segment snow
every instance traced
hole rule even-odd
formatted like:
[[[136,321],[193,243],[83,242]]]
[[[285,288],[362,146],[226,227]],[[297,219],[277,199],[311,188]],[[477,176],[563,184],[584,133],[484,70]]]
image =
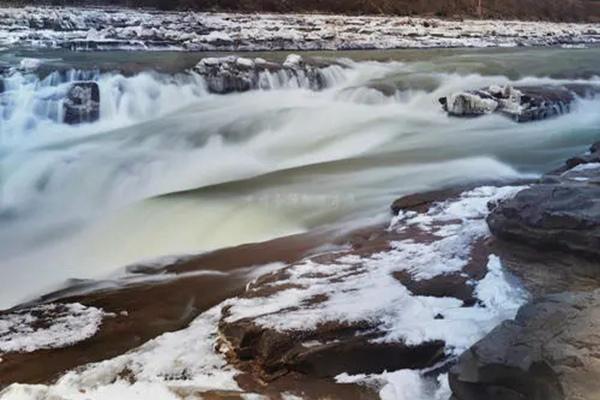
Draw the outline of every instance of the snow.
[[[130,399],[135,400],[164,400],[179,399],[198,391],[216,390],[227,391],[240,391],[239,387],[233,379],[237,371],[226,364],[224,357],[215,351],[216,327],[221,311],[221,307],[216,307],[199,316],[187,329],[171,333],[166,333],[125,354],[109,360],[87,365],[79,369],[67,373],[52,385],[12,385],[0,394],[2,400],[19,400],[49,398],[76,400]]]
[[[36,306],[19,311],[19,310],[0,315],[0,353],[17,352],[31,352],[41,349],[45,349],[65,347],[92,337],[98,330],[106,314],[100,309],[93,307],[87,307],[77,303],[68,304],[48,304]]]
[[[476,289],[476,295],[485,305],[487,309],[500,315],[505,319],[512,318],[528,298],[527,293],[518,284],[515,278],[502,269],[501,261],[496,255],[491,255],[487,264],[488,272],[484,279],[479,282]]]
[[[310,14],[235,14],[192,12],[177,12],[161,13],[144,10],[111,8],[109,13],[97,8],[26,7],[22,8],[0,8],[0,46],[28,45],[38,47],[61,47],[84,50],[91,48],[102,49],[118,48],[147,50],[155,49],[241,51],[246,50],[330,50],[451,47],[486,47],[549,46],[578,47],[593,46],[600,41],[597,25],[590,24],[481,20],[454,21],[392,16],[345,16]]]
[[[447,400],[452,395],[448,383],[447,375],[443,374],[436,378],[424,378],[422,371],[408,370],[400,370],[393,372],[385,372],[381,374],[361,375],[354,375],[342,374],[335,377],[336,382],[341,383],[349,383],[360,384],[376,388],[378,389],[381,400]]]
[[[255,62],[253,60],[246,58],[239,57],[241,58],[237,58],[236,63],[240,66],[249,68],[253,68],[255,66]]]
[[[37,69],[42,63],[43,62],[39,59],[33,58],[25,58],[20,61],[19,67],[24,70],[28,70],[29,71]]]
[[[287,269],[290,277],[278,284],[294,283],[294,287],[282,290],[268,297],[239,298],[229,299],[225,303],[230,306],[227,322],[234,322],[248,317],[260,325],[277,330],[307,330],[329,321],[359,322],[368,321],[378,323],[382,336],[376,340],[387,342],[402,341],[408,344],[418,344],[425,341],[444,340],[449,354],[460,354],[505,318],[511,318],[516,311],[515,304],[522,304],[527,298],[514,296],[515,292],[510,290],[514,283],[504,274],[498,272],[498,265],[491,262],[492,269],[483,281],[481,292],[483,299],[494,305],[494,309],[481,306],[469,308],[462,307],[462,301],[455,298],[443,298],[414,296],[391,275],[402,270],[410,272],[414,279],[430,279],[436,276],[461,271],[469,261],[472,244],[477,240],[487,237],[489,233],[485,220],[488,203],[512,196],[525,187],[481,187],[465,193],[458,199],[437,204],[426,213],[402,213],[392,221],[390,229],[401,232],[412,226],[434,235],[437,240],[416,242],[410,238],[392,243],[392,249],[366,258],[341,256],[331,264],[322,264],[309,259]],[[299,304],[309,304],[315,296],[326,297],[325,301],[308,306],[295,307]],[[444,315],[445,319],[435,319],[438,314]]]
[[[292,68],[296,68],[301,65],[303,61],[302,57],[296,54],[291,54],[286,57],[286,59],[283,64],[286,67]]]

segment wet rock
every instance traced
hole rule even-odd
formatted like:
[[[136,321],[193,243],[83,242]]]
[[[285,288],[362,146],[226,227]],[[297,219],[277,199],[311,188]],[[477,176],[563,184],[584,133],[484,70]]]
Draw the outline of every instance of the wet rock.
[[[472,184],[471,186],[459,186],[451,188],[430,191],[410,194],[399,198],[394,201],[391,206],[391,210],[394,215],[396,215],[401,211],[409,211],[424,212],[428,210],[432,203],[455,197],[467,190],[472,188]]]
[[[205,79],[208,90],[213,93],[224,94],[235,92],[243,92],[255,89],[273,89],[283,87],[301,87],[313,90],[320,90],[326,87],[328,83],[324,70],[332,65],[323,61],[308,60],[291,53],[283,63],[270,62],[260,58],[252,59],[234,56],[218,58],[204,58],[193,70]],[[337,68],[341,67],[336,63]]]
[[[338,323],[326,323],[314,330],[306,331],[280,331],[259,326],[249,319],[228,323],[223,319],[219,327],[221,338],[221,350],[237,363],[248,363],[263,380],[270,381],[292,372],[297,372],[316,378],[331,378],[341,373],[357,374],[362,373],[381,373],[387,370],[397,370],[407,368],[424,368],[433,365],[444,358],[444,342],[434,341],[411,346],[399,342],[393,343],[377,343],[370,340],[376,338],[375,327],[366,322],[350,324]]]
[[[590,98],[600,94],[600,85],[572,84],[570,85],[550,85],[513,87],[508,85],[504,87],[496,86],[452,94],[451,96],[439,98],[443,108],[450,116],[461,117],[476,117],[496,113],[506,116],[518,122],[527,122],[546,119],[570,112],[572,105],[577,98]]]
[[[514,198],[502,202],[488,215],[487,222],[492,233],[499,238],[521,242],[540,247],[557,248],[581,254],[596,256],[600,256],[600,204],[597,199],[600,198],[600,164],[580,159],[570,163],[576,166],[563,172],[559,171],[544,177],[540,182],[518,193]],[[590,155],[590,160],[595,160],[594,156]]]
[[[543,297],[521,308],[515,320],[504,322],[461,356],[449,375],[450,384],[456,400],[559,400],[568,399],[573,400],[596,399],[600,392],[600,361],[598,357],[600,353],[600,290],[589,292],[570,292]]]
[[[70,88],[67,93],[63,104],[64,118],[63,122],[72,125],[94,122],[98,120],[100,116],[100,92],[97,82],[75,82]]]
[[[577,155],[568,159],[561,167],[545,175],[545,179],[549,179],[554,176],[559,176],[576,167],[583,164],[600,163],[600,142],[596,142],[598,143],[593,144],[588,151],[582,154]]]
[[[467,274],[461,273],[456,273],[441,275],[435,277],[431,279],[421,280],[417,280],[405,271],[394,272],[394,277],[400,281],[412,294],[419,296],[427,296],[443,298],[444,297],[449,297],[461,299],[465,306],[473,306],[477,301],[474,292],[475,286],[471,283],[471,279]]]

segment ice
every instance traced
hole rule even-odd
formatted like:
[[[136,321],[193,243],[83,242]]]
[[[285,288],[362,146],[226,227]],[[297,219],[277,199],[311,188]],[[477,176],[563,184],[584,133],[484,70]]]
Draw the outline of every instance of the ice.
[[[498,102],[495,100],[481,97],[477,95],[466,92],[461,92],[463,93],[454,94],[449,97],[447,106],[448,112],[454,115],[470,115],[489,114],[495,111],[498,107]]]
[[[442,47],[490,47],[541,46],[582,47],[595,45],[598,41],[597,25],[591,24],[482,20],[451,21],[408,17],[346,16],[311,14],[265,14],[251,15],[235,13],[176,12],[160,13],[143,10],[111,8],[110,13],[96,8],[27,7],[23,8],[0,8],[0,46],[24,45],[48,47],[65,47],[82,50],[93,48],[102,50],[111,48],[132,49],[223,50],[227,51],[258,50],[296,50],[421,48]]]

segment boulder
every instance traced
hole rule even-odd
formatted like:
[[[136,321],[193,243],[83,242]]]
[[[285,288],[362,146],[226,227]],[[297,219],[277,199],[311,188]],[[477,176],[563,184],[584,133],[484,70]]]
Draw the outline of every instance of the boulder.
[[[64,117],[63,122],[70,125],[94,122],[98,120],[100,116],[100,92],[97,82],[87,81],[85,82],[77,82],[72,84],[67,93],[63,105]]]
[[[589,292],[569,292],[542,297],[522,307],[514,320],[504,322],[463,354],[448,375],[455,400],[587,400],[600,398],[600,335],[600,290]]]
[[[573,102],[578,98],[590,98],[600,94],[600,86],[596,85],[576,84],[569,84],[565,85],[549,85],[513,87],[509,85],[502,87],[494,85],[487,88],[456,93],[439,99],[444,109],[450,116],[459,117],[476,117],[496,113],[506,116],[517,122],[527,122],[546,119],[570,112]]]
[[[313,90],[321,90],[327,86],[327,80],[324,74],[324,69],[332,65],[322,61],[304,59],[299,55],[290,54],[283,63],[270,62],[260,58],[252,59],[234,56],[215,58],[205,58],[200,61],[193,70],[204,78],[209,92],[217,94],[226,94],[234,92],[243,92],[256,89],[271,89],[288,86],[295,87],[301,87]]]
[[[597,157],[595,145],[588,154],[569,160],[566,166],[542,178],[539,182],[520,192],[514,197],[502,202],[492,210],[487,220],[491,232],[498,237],[544,248],[561,249],[584,255],[600,256],[600,193],[600,163],[595,162]]]

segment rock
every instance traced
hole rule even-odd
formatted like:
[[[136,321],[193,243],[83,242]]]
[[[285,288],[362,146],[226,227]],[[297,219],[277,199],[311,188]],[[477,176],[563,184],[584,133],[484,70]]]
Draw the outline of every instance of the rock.
[[[546,178],[553,176],[560,175],[582,164],[599,163],[600,161],[600,142],[597,142],[590,147],[589,151],[582,154],[577,155],[568,159],[563,166],[549,173]]]
[[[476,117],[496,113],[506,116],[518,122],[528,122],[558,116],[570,112],[572,104],[578,97],[590,98],[600,94],[600,85],[571,84],[559,86],[555,85],[529,86],[512,87],[508,85],[504,87],[496,86],[475,90],[457,93],[439,100],[445,110],[450,116],[461,117]]]
[[[440,201],[457,196],[461,193],[472,188],[473,185],[466,185],[462,186],[458,186],[450,188],[430,191],[410,194],[397,199],[392,203],[391,208],[392,213],[396,215],[401,211],[412,211],[423,212],[427,211],[433,202]]]
[[[519,187],[495,187],[487,186],[465,192],[449,190],[429,193],[422,197],[410,196],[396,203],[401,208],[390,225],[365,228],[354,232],[332,249],[325,249],[284,267],[261,275],[247,286],[245,291],[228,300],[219,320],[220,349],[232,364],[258,381],[273,382],[291,373],[327,380],[345,372],[352,375],[411,369],[419,370],[434,367],[468,347],[503,319],[512,318],[523,301],[520,289],[510,285],[501,273],[502,267],[485,243],[489,233],[485,223],[488,202],[518,191]],[[511,293],[505,296],[517,299],[512,306],[506,302],[497,306],[491,302],[488,287],[493,282]],[[474,323],[462,318],[462,312],[486,316]],[[445,334],[449,326],[460,327],[461,333]]]
[[[410,274],[405,271],[394,272],[394,277],[400,281],[412,294],[419,296],[428,296],[441,298],[448,297],[456,298],[462,300],[465,306],[472,306],[478,302],[474,294],[475,285],[470,283],[471,279],[467,274],[461,273],[454,273],[437,276],[431,279],[421,280],[415,280]]]
[[[95,122],[100,118],[100,93],[98,83],[89,81],[91,82],[77,82],[72,85],[68,91],[63,105],[64,115],[63,122],[72,125]]]
[[[504,322],[462,355],[449,374],[450,385],[456,400],[586,400],[600,398],[600,357],[600,335],[600,290],[589,292],[568,292],[544,297],[522,307],[514,320]]]
[[[377,373],[408,368],[423,368],[431,366],[444,358],[444,342],[440,341],[427,342],[412,346],[401,343],[377,343],[370,340],[377,337],[367,334],[376,328],[368,323],[345,324],[341,323],[329,323],[321,325],[318,329],[307,331],[282,331],[261,327],[247,319],[228,324],[223,318],[219,328],[221,336],[221,350],[226,352],[230,357],[238,362],[246,362],[252,364],[263,380],[271,381],[291,372],[298,372],[315,378],[332,378],[341,373],[357,374],[362,373]]]
[[[326,87],[328,83],[324,70],[333,65],[318,61],[305,59],[300,56],[292,54],[282,63],[270,62],[260,58],[251,59],[234,56],[215,58],[204,58],[193,70],[204,78],[209,91],[218,94],[225,94],[235,92],[243,92],[255,89],[272,89],[282,87],[301,87],[313,90],[320,90]],[[337,68],[341,67],[336,63]]]
[[[492,233],[502,239],[517,241],[544,248],[562,249],[580,254],[595,256],[600,255],[600,194],[600,163],[587,163],[580,159],[576,162],[572,161],[574,167],[545,176],[541,181],[520,192],[513,198],[502,202],[488,215],[487,222]],[[590,160],[596,159],[590,156]]]

